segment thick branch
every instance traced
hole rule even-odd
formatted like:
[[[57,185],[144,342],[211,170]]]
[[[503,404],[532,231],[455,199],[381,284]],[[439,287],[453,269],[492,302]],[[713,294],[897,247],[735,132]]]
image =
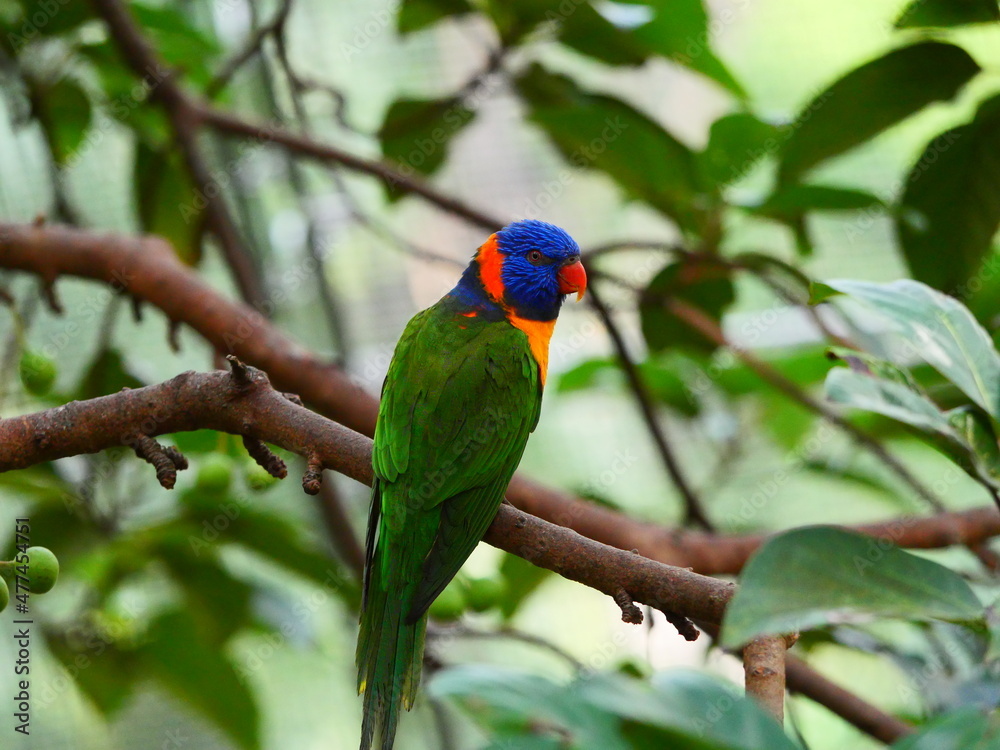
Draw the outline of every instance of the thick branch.
[[[163,383],[84,401],[75,401],[46,411],[0,420],[0,471],[24,468],[50,459],[97,452],[117,445],[132,445],[137,434],[147,440],[163,434],[209,428],[277,445],[369,485],[372,481],[371,440],[297,404],[274,390],[261,370],[234,368],[234,372],[184,373]],[[503,505],[485,538],[487,542],[615,598],[624,589],[631,600],[684,616],[718,623],[735,586],[582,537],[574,532]]]
[[[218,348],[275,370],[281,389],[298,392],[332,416],[371,431],[374,425],[376,401],[336,368],[325,365],[283,336],[254,310],[225,299],[179,263],[167,244],[158,239],[96,234],[63,228],[0,225],[0,267],[31,272],[51,281],[63,274],[101,281],[122,292],[156,305],[169,317],[191,325]],[[524,511],[544,514],[556,527],[502,506],[486,540],[584,583],[601,572],[595,587],[615,597],[622,589],[635,600],[704,621],[717,621],[727,597],[725,584],[684,570],[666,569],[646,557],[734,572],[765,537],[721,537],[709,534],[684,534],[646,524],[515,476],[507,495]],[[141,389],[0,422],[0,470],[29,466],[35,462],[83,452],[93,452],[124,443],[136,430],[114,399],[130,399],[145,435],[209,426],[281,445],[362,481],[370,479],[370,440],[302,408],[280,421],[259,403],[237,410],[238,399],[214,404],[204,401],[182,402],[167,396],[165,403],[185,403],[184,410],[158,410],[156,403],[141,400],[150,389]],[[938,546],[967,541],[980,541],[1000,533],[1000,520],[990,508],[989,513],[945,514],[939,527],[934,519],[900,520],[869,529],[902,545]],[[838,707],[830,707],[855,724],[881,712],[844,691],[826,691],[827,680],[803,665],[788,676],[789,686],[811,696],[814,686],[818,701],[830,694]],[[152,389],[196,388],[206,378],[231,379],[224,372],[198,376],[187,374]],[[82,418],[79,409],[102,426],[102,436],[81,438],[70,425]],[[283,411],[298,405],[267,388],[267,397]],[[582,539],[562,525],[575,529],[591,539]],[[600,539],[618,550],[609,550],[593,539]],[[635,571],[623,581],[622,570]],[[664,592],[663,583],[679,587]],[[636,548],[642,556],[622,551]]]
[[[254,309],[224,297],[178,260],[168,244],[160,239],[96,233],[62,227],[0,224],[0,268],[30,272],[50,282],[63,275],[92,279],[159,308],[168,318],[189,325],[221,352],[230,353],[267,371],[278,389],[300,394],[313,408],[356,431],[372,435],[377,411],[377,400],[336,367],[323,362],[285,336]],[[507,498],[518,508],[622,550],[637,549],[642,556],[707,574],[735,574],[768,536],[759,534],[726,536],[696,532],[683,532],[636,520],[615,511],[582,500],[518,475],[508,489]],[[993,507],[945,513],[928,518],[906,517],[851,528],[905,547],[933,548],[980,543],[1000,534],[1000,517]],[[308,268],[290,270],[308,276]]]

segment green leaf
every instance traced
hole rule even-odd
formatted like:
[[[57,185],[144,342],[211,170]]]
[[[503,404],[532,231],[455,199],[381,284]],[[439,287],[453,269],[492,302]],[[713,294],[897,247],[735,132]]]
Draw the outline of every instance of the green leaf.
[[[202,429],[193,431],[178,433],[173,436],[173,441],[177,448],[184,454],[193,453],[213,453],[219,450],[223,443],[220,439],[220,433],[209,429]]]
[[[827,301],[833,297],[838,296],[842,293],[821,281],[811,281],[809,289],[809,298],[808,303],[811,305],[817,305]]]
[[[603,380],[610,373],[617,373],[617,365],[611,357],[598,357],[585,360],[577,365],[559,375],[557,383],[557,391],[561,393],[583,390],[593,387]],[[617,375],[611,375],[606,379],[618,382]]]
[[[750,209],[751,213],[778,221],[785,224],[792,230],[799,254],[806,256],[812,254],[813,244],[809,236],[805,213],[815,211],[852,211],[883,206],[882,201],[872,194],[858,190],[819,185],[793,184],[779,184],[772,195],[761,205]]]
[[[92,8],[88,3],[42,0],[19,0],[18,4],[23,8],[20,21],[16,22],[13,32],[16,36],[9,40],[14,50],[20,52],[25,43],[35,40],[40,36],[49,36],[72,31],[94,16]]]
[[[353,605],[360,601],[360,592],[357,581],[336,561],[327,554],[311,548],[303,541],[302,536],[289,521],[278,515],[254,508],[246,503],[232,499],[212,506],[196,505],[187,509],[186,515],[194,527],[200,530],[209,530],[223,515],[226,521],[225,540],[251,549],[278,564],[320,585]]]
[[[782,152],[779,173],[781,182],[791,182],[820,162],[849,150],[908,117],[932,102],[951,99],[981,69],[963,49],[953,45],[928,41],[895,50],[848,73],[807,105],[798,118]]]
[[[712,124],[706,149],[698,155],[699,166],[706,179],[721,187],[735,183],[746,177],[762,159],[777,152],[780,145],[778,128],[762,121],[748,113],[736,113],[721,117]]]
[[[902,280],[884,284],[860,281],[836,280],[827,282],[828,286],[859,301],[883,318],[891,322],[901,337],[911,344],[911,353],[919,356],[954,384],[995,419],[1000,419],[1000,358],[988,334],[961,303],[916,281]]]
[[[152,80],[145,85],[138,82],[122,60],[118,51],[109,40],[99,42],[80,44],[77,48],[81,56],[91,62],[99,79],[103,96],[104,111],[134,131],[138,139],[149,145],[165,148],[173,148],[170,128],[162,107],[149,106],[148,101],[152,91]]]
[[[785,221],[797,218],[809,211],[852,211],[885,206],[879,198],[865,191],[829,186],[810,184],[780,185],[767,199],[764,203],[753,209],[754,213]]]
[[[67,638],[47,633],[46,644],[73,677],[73,681],[105,716],[111,716],[124,706],[132,695],[141,665],[133,652],[119,648],[117,644],[108,642],[98,635],[87,632],[83,644],[88,648],[81,648],[81,631],[74,628],[75,639],[72,647]]]
[[[830,371],[826,383],[826,395],[828,400],[841,405],[877,413],[904,423],[923,431],[935,433],[959,442],[959,436],[945,414],[930,400],[906,385],[843,368],[835,368]]]
[[[630,746],[620,737],[617,718],[581,700],[573,685],[562,686],[544,677],[495,666],[477,665],[463,665],[439,671],[430,682],[428,689],[432,696],[454,700],[467,711],[473,719],[491,734],[550,734],[556,737],[574,737],[574,747],[608,750],[629,750]]]
[[[33,91],[33,103],[34,112],[46,135],[46,139],[55,161],[59,164],[66,164],[77,151],[87,134],[91,123],[92,109],[90,99],[80,85],[67,76],[52,85],[40,86]]]
[[[193,525],[181,524],[157,529],[159,539],[149,551],[164,562],[177,585],[184,592],[193,623],[197,625],[200,638],[207,643],[222,644],[237,631],[251,623],[250,608],[251,589],[249,585],[231,575],[219,562],[213,541],[220,536],[219,526],[227,531],[231,513],[221,502],[212,521],[199,527]]]
[[[551,575],[551,571],[536,566],[517,556],[506,553],[500,566],[500,573],[506,583],[499,607],[504,620],[508,622],[536,589]]]
[[[677,363],[667,358],[654,357],[637,364],[641,376],[652,396],[659,401],[688,416],[696,416],[700,411],[699,401],[693,397],[687,386],[685,378],[678,370]],[[606,385],[614,386],[618,390],[622,390],[626,385],[618,362],[612,358],[603,357],[585,361],[561,374],[557,386],[558,392],[569,392]]]
[[[400,5],[397,20],[397,28],[401,34],[411,33],[436,24],[446,18],[472,12],[472,8],[466,0],[403,0]]]
[[[967,296],[966,284],[989,254],[993,238],[1000,227],[1000,94],[981,103],[972,122],[941,134],[931,141],[910,171],[894,225],[902,250],[914,278],[960,297]]]
[[[148,5],[141,2],[130,2],[129,9],[144,32],[152,41],[154,46],[170,68],[181,72],[196,85],[203,87],[212,80],[212,62],[222,51],[217,41],[192,24],[178,8],[170,5]],[[150,75],[158,75],[157,71],[146,71]]]
[[[153,622],[148,631],[148,642],[139,651],[147,668],[162,684],[225,732],[238,746],[247,750],[255,750],[260,746],[258,712],[251,689],[241,681],[234,666],[216,645],[203,641],[190,613],[178,610],[166,613]]]
[[[76,398],[82,400],[90,399],[115,393],[127,388],[140,388],[146,384],[129,372],[121,353],[116,349],[106,347],[99,350],[85,373],[79,386]]]
[[[702,185],[693,153],[655,122],[629,105],[613,97],[588,93],[582,90],[568,77],[552,74],[536,64],[515,80],[517,89],[530,108],[529,119],[542,128],[565,158],[575,167],[596,169],[615,180],[630,197],[645,201],[678,223],[682,228],[697,232],[706,222],[705,206],[716,200],[714,192]]]
[[[964,708],[935,718],[918,729],[912,734],[891,745],[892,750],[995,750],[998,736],[996,731],[991,732],[988,718],[981,711],[971,708]],[[994,742],[986,742],[988,736]]]
[[[445,99],[429,100],[417,100],[403,99],[395,101],[388,111],[378,134],[385,158],[429,175],[437,170],[444,161],[450,141],[462,129],[471,122],[476,114],[459,100],[450,97]]]
[[[582,696],[598,707],[624,718],[626,737],[657,737],[661,741],[652,747],[676,748],[742,750],[793,750],[799,746],[786,736],[779,725],[752,700],[745,697],[740,690],[716,677],[688,669],[676,669],[654,675],[651,686],[639,681],[612,674],[593,674],[581,688]],[[726,706],[725,710],[713,712],[712,707]]]
[[[620,29],[608,21],[587,1],[575,5],[573,12],[565,16],[560,23],[558,37],[561,42],[587,56],[611,65],[640,65],[649,56],[649,52],[641,42],[632,34]]]
[[[710,78],[740,98],[747,98],[743,88],[713,51],[709,42],[712,36],[708,29],[708,17],[702,0],[648,0],[642,4],[654,9],[654,17],[647,23],[634,30],[635,37],[646,44],[651,51]]]
[[[837,528],[816,526],[792,530],[770,539],[750,558],[740,577],[740,586],[727,608],[722,630],[722,644],[736,648],[763,634],[781,634],[827,625],[880,617],[969,621],[983,617],[983,608],[965,580],[947,568],[901,550],[887,542]]]
[[[137,145],[134,172],[134,184],[137,192],[136,199],[142,228],[145,232],[161,236],[169,241],[180,259],[191,266],[200,262],[202,248],[200,240],[205,204],[204,196],[196,189],[178,155],[172,150],[155,150],[140,141]]]
[[[1000,8],[995,0],[914,0],[903,12],[895,23],[896,28],[948,27],[1000,21]]]
[[[969,471],[973,476],[981,479],[995,487],[1000,487],[1000,448],[997,437],[989,420],[980,410],[970,406],[964,406],[949,410],[946,414],[950,423],[968,448],[972,459],[972,463],[978,473]]]
[[[859,371],[852,365],[852,370],[838,368],[831,371],[826,381],[826,393],[828,400],[843,405],[883,415],[916,429],[935,447],[950,457],[973,478],[989,486],[1000,487],[1000,449],[990,421],[979,409],[969,406],[960,407],[947,412],[943,411],[922,393],[908,373],[900,372],[898,376],[880,377],[893,368],[887,363],[881,363],[874,375]],[[870,365],[876,361],[866,360]]]
[[[719,264],[681,261],[669,264],[654,277],[642,294],[639,306],[643,335],[651,351],[662,351],[668,348],[674,348],[710,353],[717,348],[716,344],[666,310],[665,300],[672,298],[680,299],[697,307],[718,323],[721,319],[723,312],[735,300],[735,290],[727,268]]]

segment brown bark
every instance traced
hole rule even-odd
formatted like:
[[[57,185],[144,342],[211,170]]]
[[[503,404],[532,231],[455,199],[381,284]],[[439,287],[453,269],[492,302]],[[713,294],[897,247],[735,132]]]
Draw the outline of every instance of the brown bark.
[[[337,471],[368,485],[372,481],[371,440],[299,405],[272,388],[265,374],[257,369],[240,367],[232,372],[184,373],[163,383],[83,401],[75,401],[53,409],[0,420],[0,471],[19,469],[50,460],[143,442],[152,443],[153,436],[209,428],[276,445],[307,458],[312,464]],[[485,538],[487,542],[617,599],[626,591],[629,600],[688,617],[718,623],[735,586],[597,542],[504,504]]]
[[[227,299],[178,261],[168,244],[157,238],[139,238],[60,227],[0,224],[0,268],[31,272],[52,284],[61,274],[96,280],[161,309],[169,319],[192,327],[221,352],[234,355],[267,371],[278,389],[298,393],[318,411],[358,432],[372,435],[378,401],[335,366],[323,362],[284,335],[253,308]],[[517,475],[511,484],[506,497],[518,508],[605,544],[627,550],[634,549],[646,557],[708,575],[736,573],[768,535],[723,535],[672,529],[636,520]],[[991,507],[924,517],[904,517],[850,528],[891,541],[902,547],[927,548],[977,544],[1000,534],[1000,515]]]
[[[752,697],[782,725],[784,721],[785,667],[786,639],[782,636],[763,636],[755,639],[744,647],[743,656],[746,694]]]

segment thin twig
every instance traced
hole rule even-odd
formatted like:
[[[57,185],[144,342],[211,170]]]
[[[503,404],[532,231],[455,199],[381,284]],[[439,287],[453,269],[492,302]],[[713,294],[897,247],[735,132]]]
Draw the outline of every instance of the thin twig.
[[[691,327],[718,345],[730,349],[744,364],[761,378],[792,399],[829,421],[848,434],[858,443],[878,458],[938,512],[944,511],[945,507],[941,500],[911,473],[909,469],[887,451],[883,445],[832,410],[806,393],[793,382],[765,362],[748,351],[729,342],[718,325],[701,310],[678,298],[671,298],[663,301],[667,310]]]
[[[240,50],[222,64],[218,72],[205,88],[206,98],[213,99],[226,88],[234,75],[251,59],[261,54],[264,41],[268,36],[284,26],[292,8],[292,0],[280,0],[280,5],[270,21],[257,27],[249,36]]]
[[[121,0],[91,0],[98,14],[103,19],[123,58],[134,74],[150,87],[152,94],[163,106],[186,167],[204,202],[207,221],[217,239],[243,298],[255,305],[261,305],[267,300],[261,277],[254,263],[243,247],[238,231],[198,144],[198,133],[201,124],[200,109],[176,81],[176,73],[166,65],[146,38]]]
[[[592,286],[589,292],[590,302],[600,317],[612,340],[618,359],[648,430],[656,446],[667,473],[680,493],[683,501],[685,513],[685,521],[693,521],[706,530],[712,530],[713,526],[703,511],[701,501],[685,477],[679,463],[668,442],[662,423],[657,417],[651,397],[638,369],[630,357],[622,335],[600,295]]]

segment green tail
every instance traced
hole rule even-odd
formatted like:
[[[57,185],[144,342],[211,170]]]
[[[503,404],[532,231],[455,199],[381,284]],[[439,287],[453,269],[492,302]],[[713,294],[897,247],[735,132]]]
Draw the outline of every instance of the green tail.
[[[411,709],[420,680],[427,620],[426,614],[411,623],[406,622],[415,583],[399,585],[387,579],[384,555],[393,555],[392,547],[383,542],[371,549],[366,571],[365,600],[362,609],[356,659],[358,670],[358,691],[364,693],[361,750],[370,750],[377,733],[381,750],[392,750],[401,708]]]

